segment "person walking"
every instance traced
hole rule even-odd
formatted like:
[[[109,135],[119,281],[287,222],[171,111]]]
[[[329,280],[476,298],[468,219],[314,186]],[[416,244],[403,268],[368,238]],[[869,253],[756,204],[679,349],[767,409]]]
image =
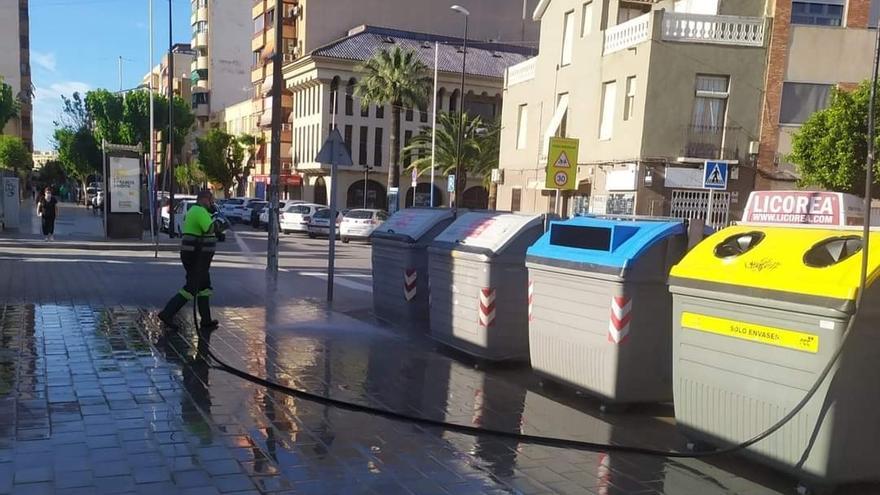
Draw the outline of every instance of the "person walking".
[[[46,241],[54,240],[54,228],[57,217],[58,209],[57,205],[58,201],[53,195],[51,188],[47,187],[44,192],[44,194],[40,199],[37,206],[37,213],[42,222],[42,233]]]
[[[213,293],[210,276],[210,265],[215,252],[218,236],[222,236],[227,225],[221,216],[217,215],[213,202],[213,195],[209,190],[198,192],[196,203],[186,213],[183,223],[180,256],[186,275],[184,287],[170,299],[158,316],[159,320],[171,330],[178,330],[179,326],[174,321],[175,315],[190,301],[195,299],[201,322],[199,330],[210,331],[219,327],[219,322],[211,318],[210,299]]]

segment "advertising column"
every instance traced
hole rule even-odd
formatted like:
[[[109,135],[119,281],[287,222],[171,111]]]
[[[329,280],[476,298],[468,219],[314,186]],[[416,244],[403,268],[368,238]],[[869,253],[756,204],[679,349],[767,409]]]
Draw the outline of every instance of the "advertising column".
[[[105,214],[106,236],[113,239],[143,238],[142,190],[143,178],[141,173],[142,167],[142,153],[138,147],[105,144],[105,171],[107,196],[105,202]]]

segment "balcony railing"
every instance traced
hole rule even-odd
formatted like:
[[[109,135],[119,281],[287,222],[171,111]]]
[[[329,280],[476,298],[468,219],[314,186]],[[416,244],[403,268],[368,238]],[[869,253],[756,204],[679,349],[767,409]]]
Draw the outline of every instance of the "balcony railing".
[[[684,128],[684,143],[681,155],[686,158],[713,159],[733,159],[738,157],[739,151],[737,145],[742,130],[740,127],[722,126],[690,125]]]
[[[705,15],[665,12],[663,16],[661,39],[665,41],[687,42],[760,47],[764,46],[765,30],[765,19],[760,17],[750,17],[715,15]]]
[[[652,31],[651,28],[651,20],[654,13],[648,13],[608,29],[605,32],[603,54],[606,55],[627,49],[650,39]]]
[[[534,79],[536,70],[537,57],[535,57],[512,66],[507,69],[507,87],[522,83]]]

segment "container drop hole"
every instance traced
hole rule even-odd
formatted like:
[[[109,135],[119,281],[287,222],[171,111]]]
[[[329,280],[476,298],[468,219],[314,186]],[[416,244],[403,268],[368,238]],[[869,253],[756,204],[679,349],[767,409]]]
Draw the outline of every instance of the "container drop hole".
[[[803,259],[804,264],[811,267],[821,268],[833,265],[841,262],[862,250],[862,241],[860,237],[856,236],[848,236],[846,237],[837,237],[826,239],[816,244],[805,253]]]
[[[740,233],[730,236],[716,246],[714,250],[715,256],[719,258],[730,258],[742,255],[757,246],[764,238],[765,234],[761,232],[753,231],[752,232]]]

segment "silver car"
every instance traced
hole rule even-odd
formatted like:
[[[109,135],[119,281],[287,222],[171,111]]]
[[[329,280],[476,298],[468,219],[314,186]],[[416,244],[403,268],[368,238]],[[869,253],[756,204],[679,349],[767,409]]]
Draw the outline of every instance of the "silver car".
[[[330,208],[323,208],[316,212],[312,217],[308,225],[308,236],[311,238],[315,238],[319,236],[329,236],[330,216]],[[336,216],[336,221],[337,233],[339,230],[339,226],[342,220],[344,212],[337,209]]]
[[[353,209],[346,213],[340,225],[340,236],[343,243],[347,243],[352,239],[368,239],[374,230],[380,226],[388,218],[388,214],[384,210],[370,209]]]

